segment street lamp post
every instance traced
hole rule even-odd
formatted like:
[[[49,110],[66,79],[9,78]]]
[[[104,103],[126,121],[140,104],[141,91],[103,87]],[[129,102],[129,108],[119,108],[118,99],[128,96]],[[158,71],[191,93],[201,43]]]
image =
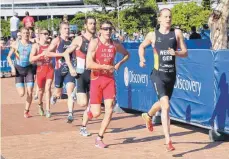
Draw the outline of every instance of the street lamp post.
[[[12,6],[12,11],[14,15],[14,0],[13,1]]]
[[[120,29],[119,16],[119,0],[117,0],[118,13],[118,24],[119,34],[120,36]]]

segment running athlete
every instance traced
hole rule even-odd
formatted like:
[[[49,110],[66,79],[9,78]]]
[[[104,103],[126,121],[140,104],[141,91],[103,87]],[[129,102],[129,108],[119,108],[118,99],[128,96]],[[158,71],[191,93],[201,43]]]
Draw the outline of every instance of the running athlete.
[[[70,72],[72,76],[76,76],[76,71],[78,75],[79,74],[80,74],[79,78],[77,80],[77,103],[81,106],[88,106],[88,102],[89,98],[88,95],[90,87],[90,77],[91,71],[87,69],[85,69],[85,64],[88,47],[90,40],[95,38],[96,26],[96,21],[94,17],[87,17],[84,22],[85,32],[83,35],[79,36],[73,40],[70,47],[66,50],[64,54],[65,54],[66,63],[68,64]],[[86,125],[88,121],[87,109],[85,109],[83,117],[82,126],[80,129],[80,134],[83,136],[90,136],[90,133],[86,130]],[[77,68],[75,69],[72,65],[70,61],[69,54],[75,51],[76,49],[77,64]]]
[[[46,55],[49,57],[55,57],[55,69],[54,73],[55,79],[55,87],[56,89],[54,94],[51,99],[51,104],[55,104],[58,98],[60,98],[62,93],[62,88],[65,80],[66,84],[66,88],[68,97],[68,102],[67,100],[69,113],[68,115],[67,122],[70,123],[73,121],[73,108],[74,104],[72,98],[71,99],[71,94],[73,91],[74,87],[75,77],[71,76],[67,65],[63,56],[64,56],[63,52],[70,46],[71,42],[70,40],[69,42],[69,24],[65,22],[62,22],[60,25],[60,37],[55,38],[51,43],[48,49],[48,51]]]
[[[87,56],[86,63],[87,68],[92,70],[91,73],[90,96],[90,100],[91,108],[90,106],[91,115],[96,118],[100,116],[101,112],[101,106],[102,98],[104,99],[105,107],[105,115],[101,125],[101,127],[95,142],[95,146],[101,148],[105,148],[107,145],[104,144],[102,140],[105,132],[109,124],[112,117],[113,108],[113,104],[115,99],[116,94],[115,87],[115,82],[113,74],[114,70],[118,70],[121,65],[129,59],[129,54],[127,50],[118,42],[111,40],[111,35],[113,27],[112,23],[109,21],[103,21],[100,25],[100,33],[101,33],[100,37],[91,40],[90,44],[89,44]],[[114,59],[117,51],[118,52],[124,55],[123,59],[119,63],[114,64]]]
[[[154,49],[154,68],[151,74],[151,79],[158,96],[158,100],[151,108],[148,113],[143,113],[142,116],[146,123],[147,128],[151,131],[153,131],[152,117],[157,111],[162,110],[162,114],[161,114],[163,130],[165,135],[166,147],[167,151],[171,151],[175,149],[172,144],[170,136],[170,121],[169,112],[170,108],[169,103],[173,90],[176,78],[175,56],[183,57],[187,57],[187,50],[184,41],[183,35],[181,30],[177,29],[171,29],[171,25],[172,17],[171,11],[167,8],[160,10],[159,14],[158,21],[161,27],[153,32],[148,33],[145,39],[139,47],[140,67],[145,67],[145,63],[146,61],[144,57],[145,52],[144,50],[147,46],[151,44]],[[179,45],[180,51],[176,51]]]
[[[32,62],[36,62],[37,66],[37,71],[36,69],[37,75],[37,84],[39,88],[38,99],[39,105],[38,103],[39,109],[39,113],[42,117],[44,114],[42,98],[43,99],[44,90],[46,94],[46,117],[49,118],[51,117],[50,108],[51,89],[51,85],[53,80],[54,74],[54,70],[51,62],[51,58],[47,57],[46,56],[46,52],[49,46],[48,42],[47,42],[49,35],[49,33],[47,29],[41,29],[39,35],[40,35],[40,39],[39,43],[33,44],[32,50],[30,56],[30,61]]]
[[[12,43],[12,47],[9,53],[7,58],[8,62],[11,67],[12,73],[14,76],[16,73],[16,87],[18,94],[22,97],[24,96],[25,92],[25,87],[24,83],[26,83],[27,95],[25,108],[24,113],[24,117],[27,118],[31,117],[29,113],[29,109],[31,105],[32,101],[32,93],[34,85],[34,75],[32,70],[32,66],[29,60],[30,54],[32,48],[32,44],[29,41],[29,30],[25,28],[21,28],[20,32],[21,32],[22,39],[18,41],[16,41],[13,45]],[[16,63],[14,67],[11,57],[14,52],[16,56]]]

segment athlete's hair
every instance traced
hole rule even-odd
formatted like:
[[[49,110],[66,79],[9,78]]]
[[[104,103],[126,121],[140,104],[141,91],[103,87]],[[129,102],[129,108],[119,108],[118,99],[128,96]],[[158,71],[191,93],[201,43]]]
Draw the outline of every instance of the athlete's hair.
[[[108,24],[112,26],[113,28],[113,24],[108,20],[105,20],[100,23],[100,27],[101,29],[103,24]]]
[[[24,30],[30,31],[28,30],[30,29],[23,27],[20,28],[20,32],[22,32]]]
[[[49,32],[50,35],[50,31],[46,28],[40,28],[39,30],[39,34],[41,31],[45,31],[44,30]]]
[[[160,10],[158,14],[158,18],[159,17],[163,14],[161,13],[166,10],[171,12],[172,11],[168,8],[164,8]]]
[[[95,17],[91,16],[90,16],[86,17],[86,19],[84,20],[84,24],[87,24],[89,19],[92,19],[96,21]]]
[[[69,27],[69,23],[67,22],[62,21],[59,26],[60,31],[63,25],[68,25]]]

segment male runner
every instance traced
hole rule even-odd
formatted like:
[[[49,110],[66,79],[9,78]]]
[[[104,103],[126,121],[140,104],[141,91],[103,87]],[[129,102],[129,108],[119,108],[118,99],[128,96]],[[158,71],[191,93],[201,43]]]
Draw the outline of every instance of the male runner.
[[[169,112],[170,108],[169,104],[169,100],[171,97],[176,78],[175,56],[183,57],[187,57],[187,50],[184,41],[183,35],[181,30],[175,29],[176,30],[171,29],[171,25],[172,17],[171,11],[166,8],[161,10],[159,14],[158,21],[161,27],[153,32],[148,33],[145,39],[139,47],[140,67],[145,67],[144,49],[151,44],[154,49],[154,69],[151,74],[151,79],[158,96],[159,101],[156,102],[149,111],[148,113],[143,113],[142,116],[145,121],[149,131],[153,131],[152,117],[158,110],[162,109],[161,119],[162,117],[162,124],[165,136],[166,146],[167,150],[170,151],[175,150],[172,144],[170,136],[170,121]],[[176,51],[179,45],[180,51]]]
[[[7,60],[10,66],[11,66],[12,74],[15,75],[16,73],[16,87],[18,94],[22,97],[24,96],[25,92],[25,87],[24,83],[26,83],[27,95],[25,108],[24,113],[24,117],[27,118],[31,117],[29,113],[29,109],[31,105],[32,101],[32,93],[34,85],[34,75],[32,70],[32,66],[29,60],[30,54],[32,48],[32,44],[29,41],[29,30],[23,27],[20,30],[22,38],[14,43],[13,43],[10,51],[8,55]],[[16,56],[16,63],[14,66],[11,58],[11,57],[14,52]]]
[[[70,72],[72,76],[76,76],[76,70],[78,75],[79,74],[81,75],[80,76],[77,80],[77,103],[81,106],[88,106],[88,102],[89,98],[88,95],[90,87],[90,75],[91,71],[87,69],[85,69],[85,63],[88,47],[90,40],[95,38],[96,26],[96,19],[93,17],[91,17],[90,16],[85,19],[84,24],[85,32],[83,35],[79,36],[73,40],[70,47],[66,50],[64,54],[65,54],[66,63],[68,64]],[[90,133],[86,130],[86,125],[88,121],[87,109],[85,109],[83,117],[82,126],[80,129],[80,134],[83,136],[90,136]],[[69,58],[69,54],[75,51],[76,49],[77,65],[77,69],[73,68]]]
[[[46,117],[49,118],[51,117],[50,108],[51,89],[51,85],[53,80],[54,75],[54,71],[51,58],[45,56],[47,50],[49,46],[48,41],[49,33],[47,29],[41,29],[39,34],[40,36],[39,43],[37,43],[33,44],[32,50],[30,56],[30,61],[32,62],[36,62],[37,66],[37,71],[36,69],[37,75],[37,84],[39,88],[38,99],[39,105],[38,103],[39,109],[39,113],[42,117],[44,114],[42,98],[43,99],[44,90],[46,94]]]
[[[55,92],[51,99],[51,104],[55,104],[58,98],[60,98],[62,93],[62,89],[64,81],[66,82],[66,87],[68,98],[68,103],[67,101],[69,113],[67,120],[68,123],[72,123],[73,119],[73,108],[74,104],[72,99],[71,96],[72,91],[73,93],[75,77],[71,76],[67,65],[63,56],[64,55],[63,52],[70,46],[71,42],[70,40],[69,42],[69,24],[65,22],[62,22],[60,25],[60,37],[56,37],[51,43],[48,49],[48,51],[46,55],[49,57],[55,57],[56,61],[55,66],[55,74],[54,72],[55,78]]]
[[[113,109],[113,105],[115,98],[116,93],[115,90],[115,82],[113,74],[114,70],[118,70],[121,65],[129,59],[129,54],[127,50],[118,42],[111,40],[111,35],[113,27],[112,23],[109,21],[103,21],[100,25],[100,30],[101,36],[95,39],[92,39],[89,45],[88,50],[86,62],[87,69],[92,69],[91,74],[90,97],[90,103],[91,105],[90,110],[93,117],[97,118],[101,113],[101,106],[102,98],[104,99],[105,107],[105,115],[101,125],[101,127],[95,142],[95,146],[101,148],[105,148],[106,146],[102,140],[105,132],[109,124],[112,117]],[[117,51],[118,52],[124,55],[123,59],[119,63],[114,64],[114,59]]]

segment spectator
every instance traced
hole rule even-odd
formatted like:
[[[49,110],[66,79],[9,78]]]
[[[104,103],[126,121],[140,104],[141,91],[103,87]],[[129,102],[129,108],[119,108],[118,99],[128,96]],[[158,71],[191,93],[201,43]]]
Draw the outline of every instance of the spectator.
[[[29,41],[32,43],[36,43],[35,38],[35,36],[33,28],[29,28]]]
[[[205,24],[204,23],[203,28],[201,31],[201,35],[202,39],[210,39],[210,32],[209,28],[207,24]]]
[[[19,32],[17,33],[17,37],[16,41],[22,40],[21,39],[21,32]]]
[[[201,35],[200,34],[196,32],[196,27],[194,26],[192,26],[191,29],[192,32],[189,38],[190,39],[201,39]]]
[[[26,17],[23,18],[23,24],[25,28],[33,28],[34,26],[34,18],[30,16],[29,17],[29,13],[27,10],[25,13]]]
[[[17,39],[17,35],[19,28],[20,21],[18,17],[18,13],[14,12],[14,14],[10,19],[10,24],[11,38]]]
[[[3,37],[1,37],[0,42],[1,53],[3,52],[1,51],[5,49],[5,41]]]

